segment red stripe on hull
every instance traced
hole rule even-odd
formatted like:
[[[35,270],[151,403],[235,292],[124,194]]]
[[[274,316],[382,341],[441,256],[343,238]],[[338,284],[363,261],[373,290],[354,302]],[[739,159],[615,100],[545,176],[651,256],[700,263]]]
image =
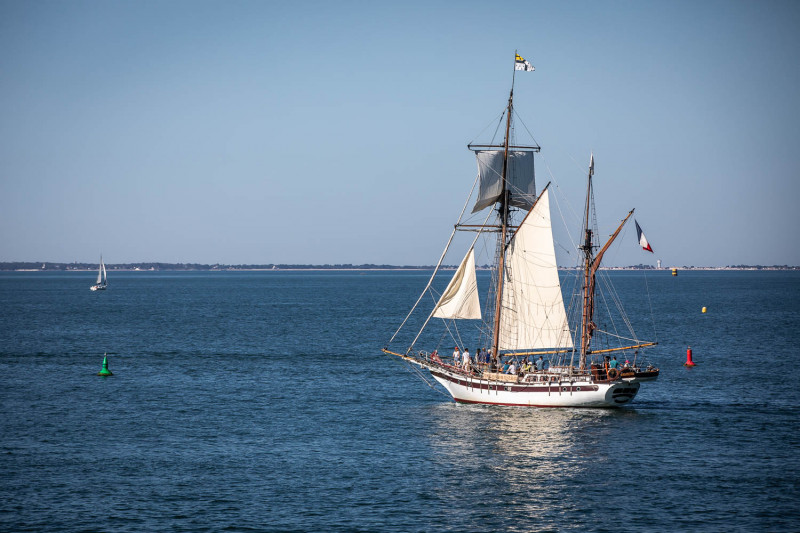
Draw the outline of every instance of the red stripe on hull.
[[[580,407],[574,407],[554,405],[536,405],[528,404],[506,403],[484,402],[456,399],[454,398],[455,403],[459,403],[475,405],[491,405],[515,407],[545,408],[553,408],[557,409],[572,408],[582,408]],[[621,405],[609,405],[607,406],[602,406],[592,407],[592,409],[601,408],[606,408],[613,409],[621,407]]]

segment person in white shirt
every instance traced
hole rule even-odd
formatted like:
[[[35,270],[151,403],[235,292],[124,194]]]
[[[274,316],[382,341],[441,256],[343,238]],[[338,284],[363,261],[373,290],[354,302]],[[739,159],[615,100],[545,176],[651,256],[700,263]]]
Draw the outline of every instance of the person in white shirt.
[[[453,356],[453,365],[457,367],[460,365],[460,351],[457,345],[454,349]]]
[[[462,356],[463,364],[463,368],[466,372],[470,370],[470,366],[471,360],[468,348],[465,348],[464,352]]]

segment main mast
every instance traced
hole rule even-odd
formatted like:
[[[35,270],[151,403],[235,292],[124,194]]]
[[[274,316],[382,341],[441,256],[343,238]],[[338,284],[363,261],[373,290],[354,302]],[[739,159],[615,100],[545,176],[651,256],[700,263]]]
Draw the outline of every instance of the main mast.
[[[508,156],[511,118],[513,110],[513,80],[508,102],[507,111],[507,118],[504,145],[504,153],[501,182],[502,188],[500,204],[498,208],[500,215],[501,222],[500,241],[500,251],[498,261],[498,275],[497,282],[493,332],[492,353],[493,357],[499,356],[499,340],[500,322],[502,303],[502,295],[507,241],[509,210],[509,206],[508,189],[506,180],[508,168]]]

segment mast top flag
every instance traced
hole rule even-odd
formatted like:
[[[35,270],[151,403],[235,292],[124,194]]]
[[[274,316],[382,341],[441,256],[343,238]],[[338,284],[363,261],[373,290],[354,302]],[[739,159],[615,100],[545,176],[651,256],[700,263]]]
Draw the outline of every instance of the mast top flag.
[[[534,71],[535,67],[528,61],[523,58],[518,54],[515,54],[515,70],[526,71]]]

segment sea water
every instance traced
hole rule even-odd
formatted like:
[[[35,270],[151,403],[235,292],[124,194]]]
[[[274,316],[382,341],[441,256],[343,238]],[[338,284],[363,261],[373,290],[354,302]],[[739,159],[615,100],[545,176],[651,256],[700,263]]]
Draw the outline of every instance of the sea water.
[[[429,272],[111,272],[107,292],[89,292],[94,273],[0,273],[0,531],[563,531],[787,531],[800,529],[798,332],[800,328],[800,272],[648,272],[645,281],[650,303],[627,312],[652,316],[652,332],[660,343],[648,356],[662,369],[658,382],[644,384],[633,404],[621,409],[530,409],[456,404],[439,388],[432,388],[400,360],[380,352],[424,287]],[[640,272],[610,273],[622,298],[642,289]],[[105,352],[113,377],[97,377]],[[697,367],[683,367],[689,345]]]

